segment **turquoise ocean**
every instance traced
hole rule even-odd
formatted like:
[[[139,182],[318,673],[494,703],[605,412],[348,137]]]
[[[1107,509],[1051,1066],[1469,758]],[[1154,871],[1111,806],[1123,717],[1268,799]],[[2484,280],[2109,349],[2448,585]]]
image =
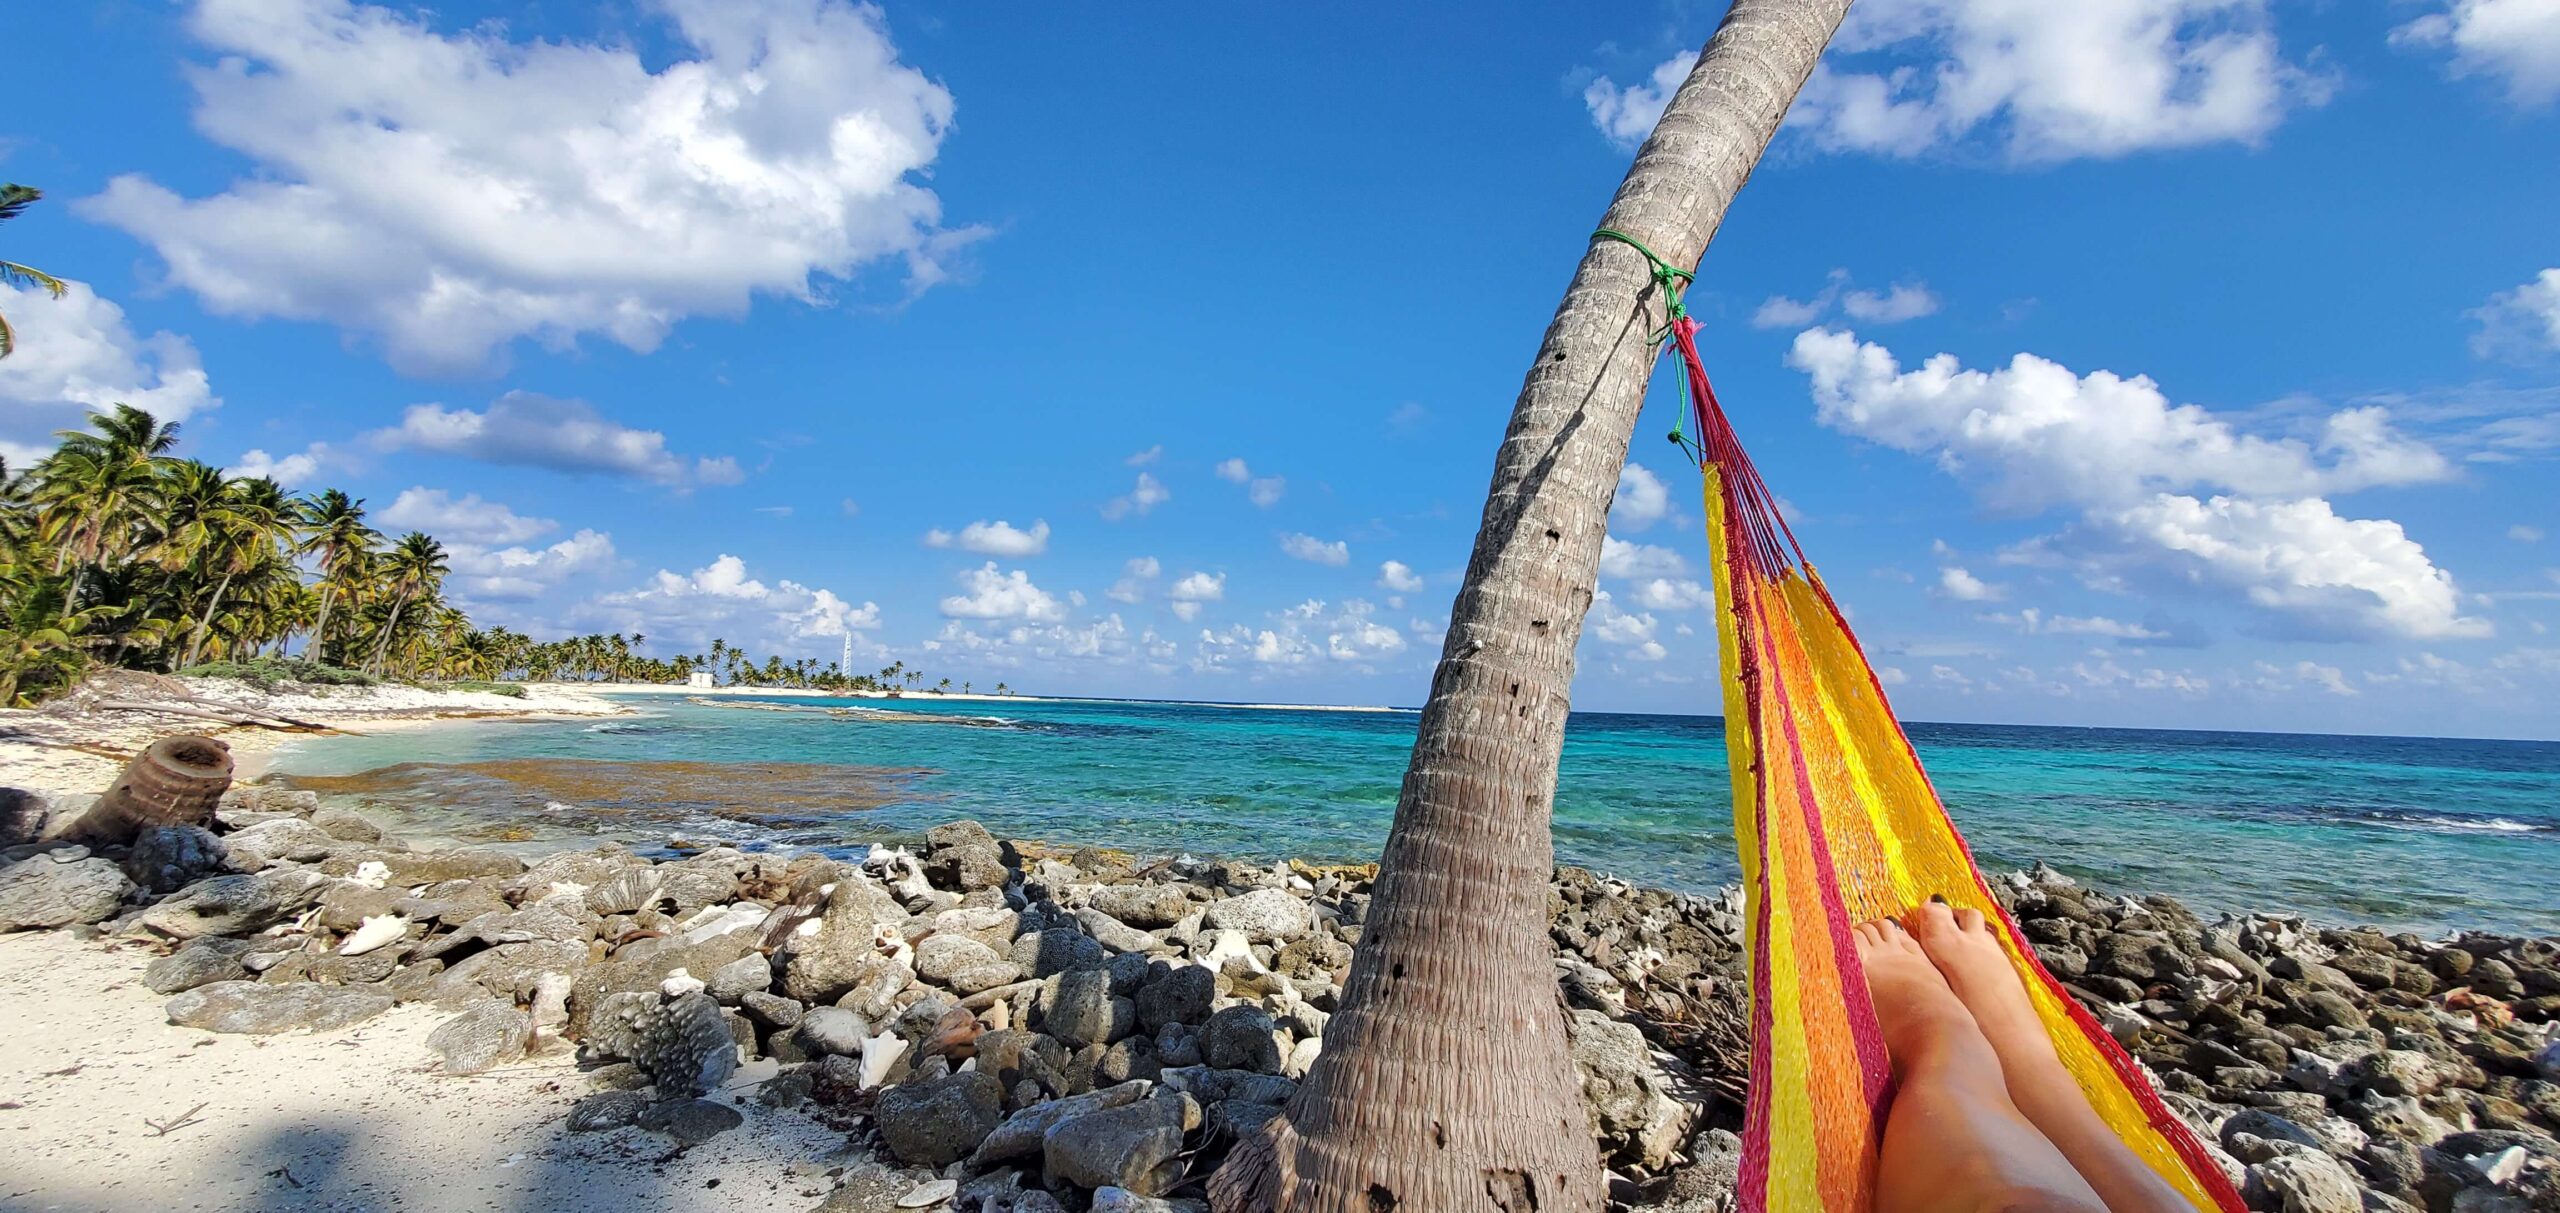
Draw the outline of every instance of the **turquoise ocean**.
[[[464,723],[427,730],[301,741],[277,756],[275,772],[423,833],[542,843],[594,837],[651,849],[675,842],[820,849],[910,839],[940,821],[975,817],[1003,836],[1158,853],[1374,861],[1385,837],[1417,719],[1414,713],[1268,709],[1134,702],[771,700],[709,706],[670,696],[630,696],[638,715],[601,721]],[[2296,911],[2327,922],[2370,922],[2428,932],[2475,928],[2560,934],[2560,743],[1918,723],[1908,729],[1943,798],[1986,869],[2045,863],[2116,890],[2168,892],[2203,910]],[[1554,825],[1559,859],[1646,883],[1703,893],[1738,877],[1720,718],[1577,712],[1568,726]]]

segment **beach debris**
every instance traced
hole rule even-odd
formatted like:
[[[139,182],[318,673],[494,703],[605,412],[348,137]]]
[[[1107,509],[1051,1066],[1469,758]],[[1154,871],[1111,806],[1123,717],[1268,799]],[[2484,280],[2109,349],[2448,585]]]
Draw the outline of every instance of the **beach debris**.
[[[133,758],[97,802],[61,833],[63,839],[95,846],[128,844],[145,826],[210,824],[217,806],[231,783],[233,766],[228,745],[211,738],[188,734],[157,740]]]
[[[378,860],[367,860],[358,864],[353,875],[347,879],[352,883],[376,890],[385,889],[389,884],[391,873],[389,866]]]
[[[179,1115],[156,1120],[145,1118],[143,1123],[150,1131],[150,1136],[159,1137],[168,1135],[180,1129],[202,1123],[198,1115],[209,1103],[200,1102]]]
[[[896,1207],[904,1209],[921,1209],[947,1202],[958,1193],[959,1186],[956,1180],[946,1178],[922,1184],[908,1191],[896,1201]]]
[[[403,938],[411,924],[407,918],[395,913],[385,915],[364,917],[357,929],[345,937],[337,951],[340,956],[359,956]]]

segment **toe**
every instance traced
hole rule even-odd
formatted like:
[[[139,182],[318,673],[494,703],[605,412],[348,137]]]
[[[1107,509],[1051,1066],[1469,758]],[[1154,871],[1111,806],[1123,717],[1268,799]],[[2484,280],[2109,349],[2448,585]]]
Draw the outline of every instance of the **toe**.
[[[1941,932],[1952,930],[1956,926],[1953,909],[1942,900],[1934,898],[1917,907],[1905,917],[1908,927],[1914,935],[1924,941]]]
[[[1954,915],[1954,924],[1958,929],[1968,933],[1983,933],[1986,929],[1986,920],[1982,911],[1969,907],[1957,909]]]

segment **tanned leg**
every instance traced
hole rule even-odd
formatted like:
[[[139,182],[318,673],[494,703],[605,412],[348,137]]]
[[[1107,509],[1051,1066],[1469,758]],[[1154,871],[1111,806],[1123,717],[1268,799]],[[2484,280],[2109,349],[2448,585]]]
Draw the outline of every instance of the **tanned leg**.
[[[1895,1083],[1881,1143],[1876,1209],[1892,1213],[2105,1213],[2093,1190],[2009,1100],[1997,1054],[1923,950],[1901,927],[1886,919],[1857,927],[1857,945],[1890,1058]]]
[[[2016,970],[1981,911],[1932,902],[1906,916],[1913,936],[1968,1010],[1999,1058],[2011,1102],[2068,1160],[2113,1213],[2193,1213],[2193,1206],[2137,1156],[2099,1116],[2061,1062]]]

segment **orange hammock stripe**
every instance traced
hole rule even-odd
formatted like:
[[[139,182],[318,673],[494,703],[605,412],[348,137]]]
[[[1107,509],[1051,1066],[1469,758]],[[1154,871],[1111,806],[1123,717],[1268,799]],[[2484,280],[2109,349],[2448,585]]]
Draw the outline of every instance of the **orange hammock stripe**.
[[[1990,919],[2061,1058],[2100,1116],[2153,1169],[2200,1210],[2241,1213],[2240,1197],[2191,1130],[2168,1109],[2141,1068],[2042,966],[1984,880],[1896,718],[1870,662],[1734,435],[1705,377],[1694,343],[1695,323],[1684,316],[1673,323],[1699,439],[1716,594],[1727,739],[1751,958],[1752,1069],[1739,1195],[1743,1209],[1861,1213],[1872,1205],[1878,1139],[1889,1098],[1889,1065],[1850,932],[1856,922],[1908,912],[1933,894]]]

